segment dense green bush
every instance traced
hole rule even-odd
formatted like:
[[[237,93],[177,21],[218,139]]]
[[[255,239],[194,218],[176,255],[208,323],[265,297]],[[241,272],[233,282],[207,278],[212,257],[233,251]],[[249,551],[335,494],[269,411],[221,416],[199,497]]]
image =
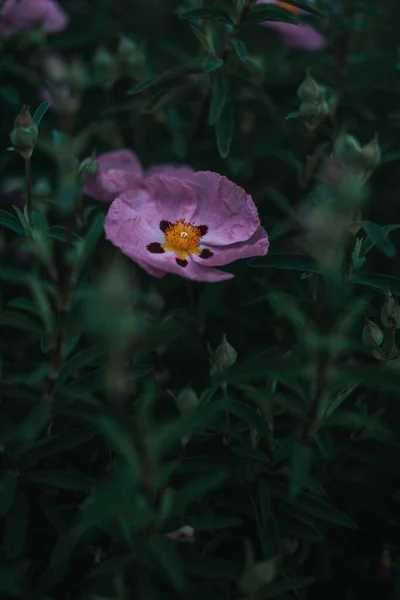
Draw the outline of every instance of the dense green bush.
[[[400,171],[399,1],[395,0],[288,0],[278,5],[247,0],[63,0],[63,9],[51,0],[3,0],[0,21],[1,176],[0,311],[0,598],[35,600],[157,600],[163,598],[281,600],[393,600],[400,596],[400,466],[399,355],[396,332],[400,327],[400,279],[397,253]],[[219,248],[205,252],[199,245],[214,223],[234,236],[234,226],[253,227],[240,241],[242,259],[215,273]],[[193,193],[208,205],[210,221],[177,229],[162,213],[164,205],[181,205]],[[161,237],[149,240],[149,263],[132,255],[147,226],[133,211],[146,211],[157,193]],[[157,177],[146,171],[159,165],[191,167]],[[203,254],[201,282],[189,274]],[[222,174],[243,190],[214,175],[192,175],[191,170]],[[260,224],[244,191],[252,196],[260,215]],[[127,188],[124,203],[114,198]],[[150,190],[139,208],[142,190]],[[260,240],[251,246],[255,230]]]

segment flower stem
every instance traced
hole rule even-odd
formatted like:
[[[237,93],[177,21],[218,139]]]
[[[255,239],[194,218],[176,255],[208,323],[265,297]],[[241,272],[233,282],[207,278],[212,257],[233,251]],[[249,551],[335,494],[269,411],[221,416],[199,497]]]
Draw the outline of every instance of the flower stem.
[[[32,203],[32,182],[31,165],[31,161],[30,157],[24,158],[25,166],[26,190],[26,205],[29,223],[31,223]]]

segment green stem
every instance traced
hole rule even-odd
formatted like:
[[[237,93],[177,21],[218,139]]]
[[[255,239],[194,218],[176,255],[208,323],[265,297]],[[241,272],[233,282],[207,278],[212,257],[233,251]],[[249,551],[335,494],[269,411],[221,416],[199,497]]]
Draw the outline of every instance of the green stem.
[[[31,161],[30,156],[24,159],[25,163],[25,167],[26,189],[26,205],[29,223],[31,223],[32,205],[32,180],[31,165]]]

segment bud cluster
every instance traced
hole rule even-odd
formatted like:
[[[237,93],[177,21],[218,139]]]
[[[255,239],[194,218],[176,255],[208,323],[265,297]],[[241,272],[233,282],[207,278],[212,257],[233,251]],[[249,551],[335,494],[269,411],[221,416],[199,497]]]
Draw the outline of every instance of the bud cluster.
[[[299,109],[299,113],[303,118],[306,129],[311,132],[318,128],[325,118],[333,114],[336,104],[336,99],[333,93],[324,86],[316,82],[311,76],[309,69],[305,78],[297,90],[297,95],[301,102]]]

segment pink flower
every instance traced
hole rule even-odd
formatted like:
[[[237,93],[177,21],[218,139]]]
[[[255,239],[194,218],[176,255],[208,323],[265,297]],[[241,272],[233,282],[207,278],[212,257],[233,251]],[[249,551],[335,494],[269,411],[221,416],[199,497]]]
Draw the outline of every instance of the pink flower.
[[[88,180],[85,185],[83,190],[85,194],[97,200],[109,203],[122,193],[128,189],[135,189],[140,186],[145,177],[156,174],[165,174],[173,177],[184,178],[192,174],[194,169],[186,165],[173,165],[169,164],[157,165],[149,168],[145,174],[141,164],[136,155],[127,149],[102,154],[97,159],[99,169],[96,177]]]
[[[261,24],[275,30],[280,33],[283,42],[287,47],[313,51],[321,50],[325,45],[325,39],[319,31],[311,25],[307,23],[293,24],[285,22],[266,21]],[[303,11],[283,1],[277,0],[258,0],[257,4],[275,4],[288,10],[296,16]],[[314,0],[310,0],[312,3]]]
[[[126,255],[154,277],[162,277],[168,273],[173,273],[192,280],[216,282],[232,278],[232,274],[215,269],[239,259],[265,255],[269,246],[268,234],[260,224],[256,206],[251,197],[241,188],[219,174],[207,171],[192,173],[183,179],[161,174],[154,174],[144,179],[140,187],[127,189],[112,202],[105,223],[106,237]],[[114,178],[113,183],[116,188],[118,183]]]
[[[69,18],[67,14],[61,6],[54,0],[6,0],[0,15],[0,37],[6,38],[21,30],[40,28],[46,33],[56,33],[66,28],[68,24]]]
[[[193,528],[189,526],[184,526],[179,529],[166,534],[165,535],[172,540],[181,543],[194,543],[194,534],[195,532]]]

